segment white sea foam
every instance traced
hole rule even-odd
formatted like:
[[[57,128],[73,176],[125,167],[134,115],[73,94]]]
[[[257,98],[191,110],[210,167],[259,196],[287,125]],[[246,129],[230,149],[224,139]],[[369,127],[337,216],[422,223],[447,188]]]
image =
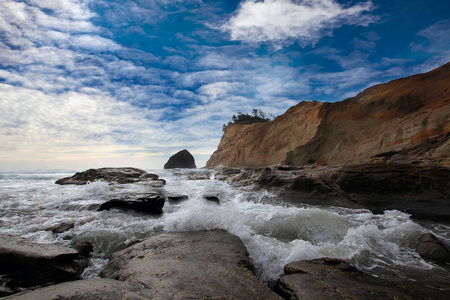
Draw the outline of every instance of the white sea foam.
[[[284,265],[289,262],[327,256],[345,259],[359,269],[377,276],[415,280],[448,280],[449,272],[422,260],[413,249],[420,234],[429,230],[445,241],[450,241],[448,225],[429,223],[424,227],[410,220],[408,215],[398,211],[388,211],[380,215],[375,215],[366,210],[356,210],[332,207],[328,208],[283,206],[281,200],[271,193],[238,190],[232,188],[225,183],[213,180],[186,181],[186,171],[159,170],[155,172],[167,181],[164,191],[168,194],[188,195],[189,200],[178,203],[166,202],[163,216],[150,216],[134,212],[115,210],[98,212],[97,207],[108,198],[119,197],[125,194],[149,191],[150,187],[144,184],[112,185],[101,181],[82,186],[71,185],[61,186],[53,184],[56,179],[68,176],[74,173],[59,171],[55,173],[41,171],[36,173],[30,172],[2,173],[0,179],[0,232],[21,235],[37,242],[54,243],[69,246],[82,241],[90,241],[95,246],[89,268],[84,273],[85,278],[95,276],[101,271],[110,254],[125,247],[135,239],[141,239],[163,231],[182,231],[224,229],[240,237],[246,246],[257,270],[257,275],[265,282],[273,282],[282,274]],[[74,228],[56,235],[47,229],[63,222],[74,222]],[[204,195],[214,195],[220,199],[220,205],[204,200]]]

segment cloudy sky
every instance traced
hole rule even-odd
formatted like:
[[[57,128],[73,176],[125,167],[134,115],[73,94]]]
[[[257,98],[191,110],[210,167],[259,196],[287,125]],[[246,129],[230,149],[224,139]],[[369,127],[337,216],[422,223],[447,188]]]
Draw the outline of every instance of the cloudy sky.
[[[277,116],[302,100],[339,101],[355,95],[367,87],[397,78],[428,71],[450,61],[450,2],[441,0],[245,0],[239,1],[192,0],[0,0],[0,169],[41,168],[71,168],[80,169],[105,166],[133,166],[147,169],[161,168],[171,154],[187,148],[195,157],[200,168],[218,146],[222,133],[222,125],[238,112],[250,113],[254,107]]]

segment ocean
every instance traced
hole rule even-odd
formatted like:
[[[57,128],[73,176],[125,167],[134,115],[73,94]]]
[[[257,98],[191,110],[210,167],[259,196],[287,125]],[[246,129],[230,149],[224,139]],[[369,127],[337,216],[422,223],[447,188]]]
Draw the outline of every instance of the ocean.
[[[69,246],[88,240],[94,247],[89,266],[83,274],[83,278],[96,277],[108,261],[110,254],[125,247],[134,240],[165,232],[223,229],[240,237],[247,248],[256,268],[256,275],[266,284],[271,285],[282,275],[284,265],[293,261],[327,257],[344,259],[359,270],[372,275],[396,281],[416,281],[423,285],[436,286],[450,281],[450,269],[423,260],[414,250],[415,244],[422,233],[431,232],[445,244],[450,247],[450,226],[446,224],[413,221],[408,214],[396,210],[386,211],[382,214],[374,214],[367,210],[301,205],[294,205],[269,192],[234,188],[223,182],[214,180],[214,170],[145,170],[158,175],[168,182],[162,190],[167,194],[188,195],[190,200],[179,202],[166,201],[163,215],[153,216],[131,211],[113,210],[97,212],[98,206],[106,200],[128,194],[155,190],[146,183],[124,184],[110,184],[99,181],[84,185],[55,185],[55,180],[73,175],[78,170],[46,170],[0,171],[0,234],[11,234],[25,237],[35,242]],[[187,175],[193,172],[210,173],[211,180],[188,180]],[[74,227],[62,233],[54,233],[49,229],[62,223],[73,223]],[[220,205],[203,199],[204,195],[214,195],[220,199]]]

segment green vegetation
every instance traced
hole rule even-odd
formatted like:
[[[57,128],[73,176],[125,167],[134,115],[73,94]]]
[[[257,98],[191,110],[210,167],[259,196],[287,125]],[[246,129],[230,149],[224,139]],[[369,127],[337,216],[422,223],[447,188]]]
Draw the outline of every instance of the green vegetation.
[[[237,115],[233,115],[231,120],[228,124],[228,125],[223,124],[223,129],[224,131],[226,127],[231,124],[248,125],[252,124],[257,123],[269,122],[275,118],[272,114],[267,114],[260,109],[253,109],[251,114],[239,112],[238,111]]]

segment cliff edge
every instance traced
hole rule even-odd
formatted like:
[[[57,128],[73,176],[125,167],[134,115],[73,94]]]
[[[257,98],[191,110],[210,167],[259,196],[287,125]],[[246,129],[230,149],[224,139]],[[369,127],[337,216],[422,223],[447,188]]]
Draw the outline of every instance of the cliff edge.
[[[260,167],[284,164],[298,166],[311,164],[320,165],[333,165],[363,162],[379,159],[393,159],[407,161],[422,160],[430,160],[439,164],[450,165],[450,97],[448,89],[450,88],[450,62],[430,72],[395,80],[385,84],[381,84],[367,89],[355,97],[333,103],[305,101],[291,108],[271,122],[248,125],[228,124],[217,149],[207,162],[206,167],[226,166],[231,167]]]

